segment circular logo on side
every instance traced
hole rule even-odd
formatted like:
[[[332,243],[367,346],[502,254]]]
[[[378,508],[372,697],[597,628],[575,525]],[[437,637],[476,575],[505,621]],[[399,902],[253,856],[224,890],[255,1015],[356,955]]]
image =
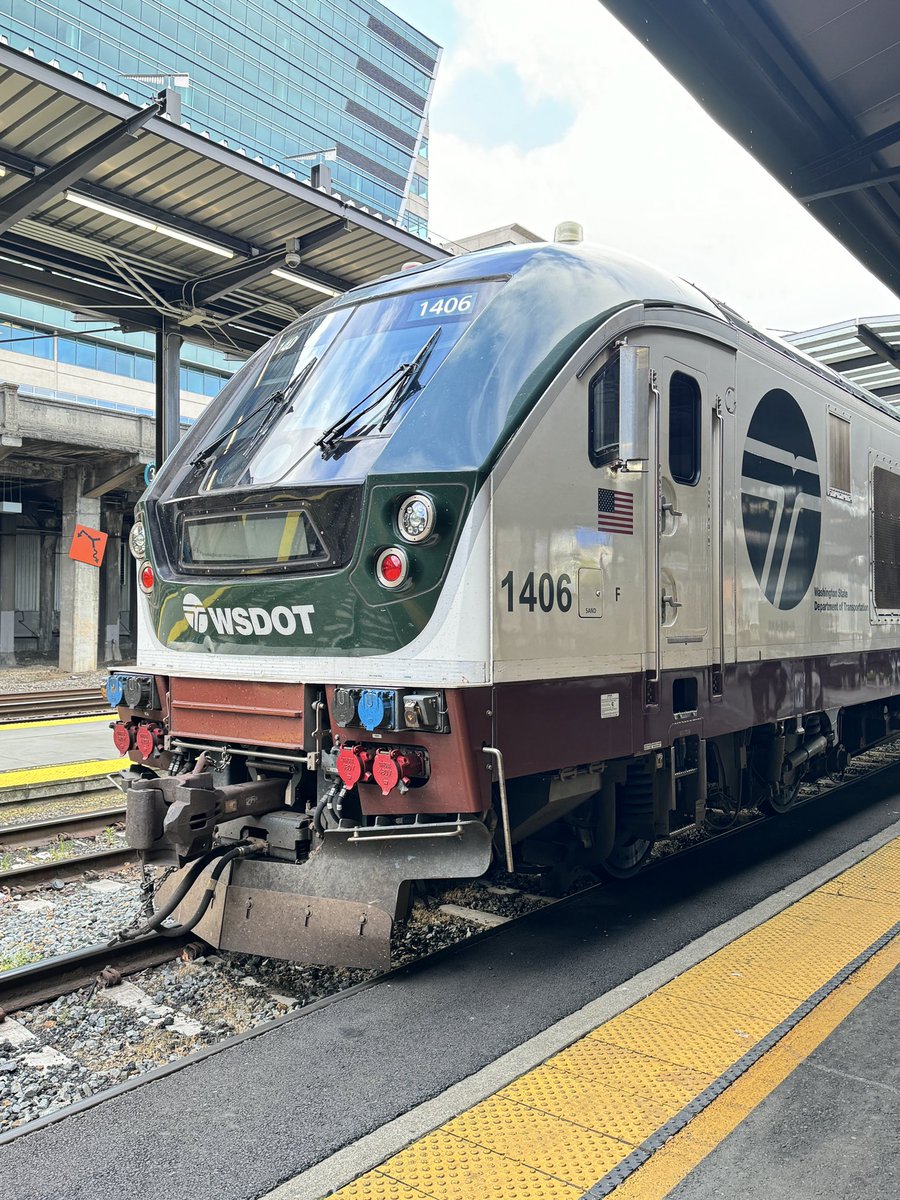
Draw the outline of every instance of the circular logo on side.
[[[816,567],[821,531],[821,482],[814,442],[807,422],[797,401],[784,389],[774,389],[766,393],[756,406],[747,434],[742,463],[741,503],[744,534],[750,561],[763,594],[771,604],[785,611],[797,606],[808,590]]]

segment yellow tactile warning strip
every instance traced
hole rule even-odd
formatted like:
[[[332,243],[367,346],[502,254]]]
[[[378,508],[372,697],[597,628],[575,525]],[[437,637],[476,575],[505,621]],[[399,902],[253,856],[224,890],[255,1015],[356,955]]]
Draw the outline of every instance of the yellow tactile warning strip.
[[[747,933],[486,1100],[472,1107],[333,1194],[338,1200],[535,1200],[605,1196],[650,1160],[652,1155],[689,1123],[758,1061],[761,1069],[771,1048],[849,977],[854,988],[856,970],[887,943],[895,951],[900,913],[900,839],[895,840],[755,929]],[[643,1192],[631,1190],[627,1196],[643,1199]]]
[[[76,725],[90,723],[109,722],[111,717],[115,716],[115,712],[111,709],[109,712],[97,715],[77,716],[71,717],[38,719],[31,721],[20,722],[0,723],[0,735],[7,731],[27,729],[37,729],[46,727],[66,725]]]
[[[896,938],[865,963],[840,987],[822,1000],[819,1005],[693,1120],[669,1140],[613,1192],[613,1200],[662,1200],[685,1178],[802,1062],[820,1045],[870,992],[900,966],[900,938]]]
[[[130,764],[130,759],[124,757],[106,760],[94,760],[12,770],[0,773],[0,791],[7,788],[16,788],[45,783],[75,781],[107,774],[122,770]]]

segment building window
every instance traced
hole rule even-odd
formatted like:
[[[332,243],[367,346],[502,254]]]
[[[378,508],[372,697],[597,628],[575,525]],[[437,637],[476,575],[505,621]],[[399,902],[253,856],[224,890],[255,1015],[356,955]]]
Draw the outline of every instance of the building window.
[[[669,468],[673,481],[690,486],[695,486],[700,477],[701,457],[700,435],[701,431],[700,417],[701,397],[699,384],[695,378],[677,370],[671,377],[669,392]]]
[[[419,157],[427,160],[429,156],[428,149],[428,139],[423,137],[421,140],[418,152]]]
[[[591,383],[589,390],[589,458],[594,467],[608,466],[618,459],[620,446],[619,417],[620,413],[619,396],[620,380],[619,357],[617,352],[604,366]]]
[[[425,238],[428,236],[428,224],[426,220],[408,211],[404,216],[403,221],[404,227],[409,231],[418,237]]]
[[[20,354],[52,360],[54,356],[54,335],[30,326],[13,324],[2,320],[0,324],[0,349]]]
[[[428,195],[428,179],[416,173],[412,177],[411,191],[413,195],[426,199]]]
[[[828,492],[831,497],[847,500],[851,500],[850,431],[850,421],[834,412],[828,412],[828,449],[829,453],[828,484]]]

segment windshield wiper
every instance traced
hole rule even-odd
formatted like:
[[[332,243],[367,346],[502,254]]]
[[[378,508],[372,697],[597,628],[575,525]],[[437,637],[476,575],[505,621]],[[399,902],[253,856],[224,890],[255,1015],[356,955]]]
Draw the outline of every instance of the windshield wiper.
[[[247,415],[234,423],[219,436],[200,450],[190,461],[191,466],[201,466],[236,432],[246,428],[251,419],[261,413],[266,414],[254,430],[253,437],[257,438],[276,418],[284,413],[311,372],[318,360],[314,355],[305,365],[298,375],[285,388],[279,389],[269,395]],[[247,440],[246,435],[236,439],[234,445],[240,444]]]
[[[417,381],[428,358],[442,331],[440,325],[431,335],[411,361],[400,365],[350,408],[347,412],[324,431],[314,444],[320,448],[325,459],[335,455],[338,444],[348,440],[347,434],[360,418],[375,409],[394,391],[394,396],[380,422],[361,429],[353,440],[368,436],[374,428],[379,432],[383,431],[405,400],[416,390]],[[376,392],[380,393],[371,403],[366,404]]]

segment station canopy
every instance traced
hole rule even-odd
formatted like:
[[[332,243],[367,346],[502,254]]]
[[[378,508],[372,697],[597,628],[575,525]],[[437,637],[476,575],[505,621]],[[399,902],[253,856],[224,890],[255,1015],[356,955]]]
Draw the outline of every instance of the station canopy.
[[[843,375],[853,383],[867,389],[900,412],[900,314],[848,321],[800,333],[786,335],[786,341]]]
[[[896,0],[677,0],[603,0],[604,4],[700,102],[709,114],[765,166],[836,238],[893,291],[900,294],[900,24]]]
[[[176,332],[192,340],[247,354],[324,298],[401,268],[405,262],[443,259],[447,252],[330,192],[290,178],[285,171],[166,118],[164,98],[142,107],[0,43],[0,288],[133,329]]]

